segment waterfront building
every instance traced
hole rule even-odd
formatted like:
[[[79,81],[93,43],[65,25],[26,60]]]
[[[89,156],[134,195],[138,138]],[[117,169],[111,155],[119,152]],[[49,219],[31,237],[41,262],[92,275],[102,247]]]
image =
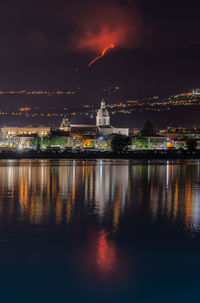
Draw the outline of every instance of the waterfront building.
[[[197,148],[200,148],[200,129],[194,128],[187,128],[179,127],[177,128],[173,127],[169,127],[166,129],[162,130],[161,129],[159,133],[166,137],[167,143],[167,147],[170,148],[172,147],[177,149],[180,148],[186,148],[187,144],[187,139],[192,139],[190,138],[197,140],[197,144],[198,144]]]
[[[151,150],[160,149],[165,149],[169,147],[167,144],[167,141],[165,136],[162,136],[158,134],[153,134],[155,135],[145,136],[137,135],[132,137],[132,149],[153,149]]]
[[[51,127],[45,126],[32,126],[28,125],[30,126],[2,126],[0,129],[0,147],[11,147],[26,148],[31,146],[31,143],[36,136],[40,137],[44,137],[48,136],[51,132]]]
[[[110,125],[110,116],[108,111],[106,107],[104,99],[101,101],[101,105],[97,113],[96,118],[96,125],[78,124],[71,124],[66,116],[64,116],[60,126],[58,130],[51,133],[54,135],[59,135],[64,137],[68,137],[68,142],[70,142],[70,145],[74,147],[89,148],[93,148],[104,149],[108,144],[102,140],[106,138],[110,135],[116,134],[120,134],[128,136],[129,134],[129,129],[127,128],[114,127]]]
[[[111,125],[110,124],[110,118],[109,113],[106,107],[104,99],[102,99],[100,108],[99,109],[97,113],[96,120],[96,125],[85,125],[79,124],[81,125],[70,124],[70,123],[66,116],[64,116],[59,129],[61,131],[69,132],[71,137],[88,137],[88,139],[91,137],[104,136],[115,134],[120,134],[128,136],[129,134],[129,128],[115,127]]]
[[[51,127],[45,126],[25,126],[21,127],[15,126],[4,126],[2,127],[1,128],[1,137],[4,138],[13,138],[20,135],[36,135],[42,137],[49,135],[51,131]]]
[[[110,118],[109,113],[105,106],[105,103],[104,98],[101,103],[101,106],[97,113],[96,120],[96,125],[100,134],[105,135],[120,134],[128,136],[129,134],[129,129],[127,128],[115,127],[111,125],[110,124]]]
[[[32,142],[37,135],[35,134],[22,134],[15,136],[13,140],[13,145],[18,147],[19,149],[23,149],[30,148],[32,144]]]
[[[101,106],[97,113],[96,120],[96,126],[99,127],[106,126],[110,126],[110,118],[109,113],[105,106],[105,102],[104,99],[102,99],[101,104]]]
[[[66,144],[74,147],[89,148],[99,148],[107,146],[107,143],[103,142],[103,140],[107,142],[107,138],[111,135],[116,134],[129,135],[129,129],[127,128],[115,127],[110,124],[110,117],[109,112],[106,108],[105,102],[106,101],[102,100],[101,105],[97,113],[96,118],[96,124],[91,125],[85,124],[71,124],[65,115],[62,120],[59,128],[53,129],[49,126],[8,126],[1,126],[1,139],[0,146],[17,146],[22,148],[30,146],[35,136],[42,137],[57,137],[57,136],[65,138],[67,143]]]

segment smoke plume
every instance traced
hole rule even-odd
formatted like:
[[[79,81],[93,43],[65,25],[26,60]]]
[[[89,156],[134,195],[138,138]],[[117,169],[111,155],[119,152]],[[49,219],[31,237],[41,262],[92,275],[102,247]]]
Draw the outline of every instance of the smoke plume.
[[[69,48],[74,51],[98,53],[107,47],[112,44],[116,47],[125,48],[137,48],[141,41],[142,22],[139,14],[135,7],[127,5],[122,5],[115,1],[87,2],[87,4],[82,7],[77,14],[75,13],[72,18],[72,23],[73,29],[69,41]]]

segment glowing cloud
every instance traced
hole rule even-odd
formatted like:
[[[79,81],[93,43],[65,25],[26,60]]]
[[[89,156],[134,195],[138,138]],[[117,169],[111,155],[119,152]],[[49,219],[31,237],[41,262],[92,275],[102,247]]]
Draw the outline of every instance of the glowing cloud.
[[[73,19],[73,29],[69,41],[70,50],[88,53],[93,53],[99,55],[88,64],[90,66],[105,54],[107,50],[114,47],[129,48],[136,48],[140,44],[142,24],[139,14],[135,8],[122,5],[116,2],[110,1],[96,3],[90,2],[83,8],[81,13],[77,14]]]

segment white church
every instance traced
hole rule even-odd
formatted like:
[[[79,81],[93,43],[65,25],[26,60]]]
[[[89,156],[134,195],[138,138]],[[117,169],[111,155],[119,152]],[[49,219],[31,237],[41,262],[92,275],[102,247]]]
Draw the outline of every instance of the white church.
[[[120,134],[128,136],[129,134],[129,130],[128,128],[124,128],[114,127],[110,125],[110,118],[108,110],[106,108],[104,98],[101,102],[101,106],[97,113],[96,120],[96,125],[99,129],[99,133],[101,133],[105,135],[112,134]]]
[[[123,128],[111,126],[109,113],[106,107],[104,99],[102,99],[101,104],[101,106],[97,113],[96,120],[96,125],[86,125],[78,124],[80,125],[71,124],[65,116],[62,121],[59,129],[60,131],[69,132],[71,136],[72,135],[79,132],[79,133],[85,135],[94,134],[98,135],[99,134],[103,135],[120,134],[128,136],[129,134],[129,129],[127,128]]]

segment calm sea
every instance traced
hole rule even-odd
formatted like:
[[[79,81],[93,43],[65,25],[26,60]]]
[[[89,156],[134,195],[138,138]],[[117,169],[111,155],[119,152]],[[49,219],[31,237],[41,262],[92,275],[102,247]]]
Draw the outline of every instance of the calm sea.
[[[199,302],[200,298],[199,286],[200,282],[200,161],[153,161],[107,160],[86,161],[60,160],[0,160],[0,292],[1,302],[39,303],[52,302],[192,302]]]

